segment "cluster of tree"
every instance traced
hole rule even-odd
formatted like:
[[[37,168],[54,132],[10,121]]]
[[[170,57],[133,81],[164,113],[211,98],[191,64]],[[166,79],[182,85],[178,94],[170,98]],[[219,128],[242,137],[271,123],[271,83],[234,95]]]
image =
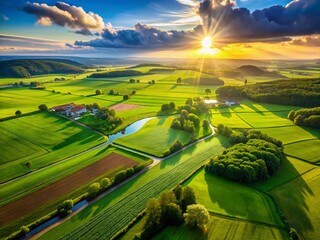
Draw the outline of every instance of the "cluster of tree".
[[[42,111],[47,111],[48,109],[47,105],[45,104],[40,104],[38,107],[39,110]]]
[[[135,70],[131,70],[125,69],[127,70],[117,70],[108,72],[100,73],[94,73],[89,76],[89,77],[94,78],[103,78],[120,77],[136,76],[143,75],[147,75],[151,73],[143,73],[139,71]]]
[[[222,176],[235,181],[240,182],[251,183],[268,179],[271,176],[275,174],[280,165],[283,155],[282,150],[275,145],[264,140],[256,139],[250,139],[246,144],[242,143],[236,144],[219,155],[215,159],[211,159],[209,163],[205,166],[206,171],[218,176]]]
[[[173,121],[171,124],[171,128],[176,129],[180,129],[186,131],[190,133],[195,133],[196,129],[200,126],[200,119],[199,115],[208,111],[208,109],[205,103],[199,98],[197,98],[193,99],[189,98],[184,106],[179,106],[178,111],[179,113],[180,111],[180,116],[173,119]],[[206,128],[208,127],[208,122],[206,121],[207,122],[203,122],[202,126]]]
[[[267,141],[277,146],[278,147],[282,147],[282,141],[281,141],[261,132],[261,131],[253,129],[248,129],[250,130],[245,129],[241,131],[236,131],[229,127],[222,124],[218,124],[217,129],[218,133],[219,133],[229,138],[230,142],[233,144],[241,143],[245,143],[249,141],[251,139],[259,139]]]
[[[0,76],[5,77],[25,78],[29,78],[34,75],[48,74],[61,73],[83,73],[84,69],[81,68],[81,64],[73,61],[53,59],[49,60],[43,59],[19,59],[21,60],[16,60],[0,61]]]
[[[130,79],[129,82],[132,83],[140,83],[140,80],[139,79],[135,80],[137,79]]]
[[[148,84],[152,84],[151,85],[155,84],[155,80],[150,80],[152,81],[148,81]]]
[[[28,87],[34,89],[40,89],[42,90],[47,89],[39,82],[34,81],[32,82],[25,82],[22,81],[18,82],[20,83],[16,82],[12,85],[15,87],[21,86],[19,87]]]
[[[113,180],[111,180],[108,178],[104,178],[99,181],[101,182],[96,182],[91,184],[88,189],[87,191],[86,198],[87,200],[91,200],[95,198],[100,194],[108,189],[114,185],[119,183],[132,176],[143,169],[149,164],[150,164],[150,161],[146,161],[148,162],[140,163],[138,164],[133,167],[128,168],[124,170],[119,171],[115,176]]]
[[[298,111],[291,110],[288,115],[288,118],[293,121],[296,125],[303,126],[315,127],[316,128],[320,127],[320,107],[317,107],[313,108],[308,108],[297,110]]]
[[[102,132],[106,131],[110,131],[114,129],[119,125],[122,123],[122,118],[117,116],[116,117],[116,112],[114,109],[110,109],[105,107],[100,107],[99,104],[96,103],[87,105],[87,109],[91,111],[94,110],[95,114],[93,118],[90,118],[90,121],[86,121],[85,124],[90,126],[92,128]]]
[[[137,234],[134,239],[149,239],[161,230],[167,226],[173,226],[180,225],[184,222],[191,227],[198,226],[203,229],[209,220],[209,213],[202,205],[196,204],[196,197],[194,192],[192,188],[188,186],[182,189],[181,185],[177,185],[172,191],[167,191],[162,193],[158,199],[153,198],[148,201],[146,209],[146,223],[142,232]]]
[[[316,107],[320,105],[320,79],[293,79],[289,80],[283,80],[266,82],[243,86],[225,86],[221,87],[216,90],[216,95],[217,93],[220,99],[239,99],[244,97],[255,101],[276,104],[291,105],[295,106],[310,107]]]
[[[55,78],[54,80],[55,82],[60,81],[65,81],[67,79],[63,78]]]
[[[167,104],[162,104],[161,109],[162,112],[171,112],[175,110],[176,106],[174,102],[171,102]]]

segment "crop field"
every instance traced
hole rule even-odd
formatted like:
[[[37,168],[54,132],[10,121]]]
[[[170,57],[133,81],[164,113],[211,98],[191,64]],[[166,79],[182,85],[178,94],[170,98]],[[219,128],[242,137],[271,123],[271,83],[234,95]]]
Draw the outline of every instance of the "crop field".
[[[178,140],[184,145],[188,144],[192,139],[192,135],[186,131],[175,129],[169,128],[175,116],[169,117],[160,117],[151,120],[144,125],[137,133],[130,135],[126,136],[116,140],[115,143],[137,150],[151,154],[160,157],[164,155],[174,143]],[[200,126],[200,129],[197,138],[199,138],[209,133],[204,131]]]
[[[34,114],[29,116],[25,116],[5,121],[0,123],[1,141],[6,143],[0,147],[2,154],[0,169],[1,173],[0,182],[3,182],[30,172],[30,169],[26,166],[26,162],[30,162],[33,171],[54,163],[60,160],[92,147],[96,145],[101,144],[108,139],[88,129],[53,114],[45,112]],[[16,148],[22,146],[21,148]]]
[[[113,109],[117,112],[136,109],[139,108],[140,108],[143,106],[131,104],[119,103],[120,104],[113,105],[109,108],[112,109]]]
[[[217,213],[229,216],[245,219],[277,226],[283,226],[276,209],[270,198],[266,195],[260,192],[242,184],[226,180],[226,179],[207,173],[203,170],[201,170],[191,178],[184,184],[193,188],[197,197],[197,203],[204,205],[208,210],[210,212]]]
[[[85,184],[112,170],[116,169],[119,171],[133,166],[138,163],[130,159],[121,155],[115,153],[111,153],[102,159],[87,167],[46,187],[41,189],[18,200],[7,205],[0,207],[0,221],[0,225],[7,224],[29,213],[38,208],[75,190]],[[1,221],[5,220],[5,222]]]
[[[252,239],[256,240],[265,239],[288,239],[287,233],[283,230],[275,227],[272,227],[257,223],[235,219],[222,217],[214,215],[210,215],[210,221],[207,225],[208,229],[206,233],[204,233],[197,229],[192,229],[185,226],[173,227],[168,227],[155,236],[152,240],[163,240],[167,239],[178,240],[192,240],[196,239],[199,240],[220,239],[231,240]]]
[[[320,160],[319,148],[320,144],[320,139],[315,139],[317,140],[310,140],[288,144],[285,147],[284,152],[289,155],[292,156],[305,160],[309,162],[318,164]],[[304,150],[308,149],[307,150],[307,151]]]
[[[254,128],[276,127],[283,126],[291,126],[294,124],[290,120],[286,118],[288,112],[275,112],[277,113],[269,112],[258,112],[254,113],[237,113],[238,117]]]
[[[320,239],[320,233],[318,228],[320,224],[320,210],[319,206],[320,202],[319,196],[320,192],[320,168],[315,168],[315,169],[304,174],[300,177],[296,178],[293,180],[272,190],[271,192],[275,197],[279,204],[284,214],[287,218],[290,224],[295,228],[302,238],[307,239]]]
[[[145,173],[132,180],[90,206],[60,225],[43,235],[40,239],[55,239],[70,233],[74,228],[74,232],[69,235],[70,238],[78,236],[81,232],[85,234],[91,234],[96,237],[103,233],[105,238],[110,237],[115,234],[116,229],[120,229],[128,224],[139,212],[143,210],[147,201],[151,197],[157,197],[159,193],[166,189],[172,188],[204,163],[209,157],[217,154],[223,150],[223,146],[229,146],[224,138],[211,138],[187,149],[182,152],[163,161]],[[126,214],[120,214],[123,210]],[[87,235],[82,236],[85,239]]]
[[[263,133],[267,134],[277,139],[282,140],[283,144],[287,144],[293,142],[297,142],[307,140],[315,139],[320,137],[320,132],[315,129],[304,127],[302,127],[294,125],[294,126],[275,127],[273,128],[262,128],[257,130],[259,130]]]

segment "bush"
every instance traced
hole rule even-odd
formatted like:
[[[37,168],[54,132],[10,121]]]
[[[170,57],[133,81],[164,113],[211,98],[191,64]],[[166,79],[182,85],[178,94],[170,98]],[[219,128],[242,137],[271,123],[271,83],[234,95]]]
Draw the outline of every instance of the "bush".
[[[100,90],[97,90],[95,91],[96,95],[102,95],[104,93]]]
[[[134,168],[129,168],[127,169],[126,170],[126,178],[128,178],[134,175],[135,171]]]
[[[122,170],[118,172],[115,176],[114,180],[115,184],[117,184],[121,182],[126,179],[126,170]]]
[[[100,184],[101,188],[105,190],[106,189],[111,186],[112,183],[111,182],[109,178],[103,178],[100,182]]]
[[[181,149],[182,149],[183,145],[182,144],[178,139],[170,148],[170,153],[172,153],[176,152]]]
[[[210,125],[208,121],[209,120],[203,120],[202,126],[204,129],[208,129]]]
[[[94,183],[90,185],[88,191],[87,200],[90,200],[96,197],[100,191],[101,189],[101,187],[99,183]]]
[[[115,94],[114,90],[111,89],[109,92],[109,95],[114,95]]]
[[[16,116],[19,116],[23,113],[19,110],[17,110],[15,113]]]
[[[129,99],[129,95],[124,95],[123,98],[123,100],[128,100]]]
[[[45,104],[40,104],[38,107],[39,110],[42,111],[47,111],[48,109],[47,105]]]
[[[60,217],[64,217],[71,213],[71,210],[74,205],[74,201],[72,200],[65,200],[64,202],[57,207],[58,213]]]

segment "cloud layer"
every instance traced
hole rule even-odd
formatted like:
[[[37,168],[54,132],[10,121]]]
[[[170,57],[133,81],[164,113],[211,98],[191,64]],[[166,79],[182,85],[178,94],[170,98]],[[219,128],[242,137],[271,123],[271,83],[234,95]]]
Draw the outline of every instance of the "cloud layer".
[[[168,31],[164,31],[138,23],[134,27],[134,29],[114,30],[110,24],[105,28],[101,34],[102,38],[98,38],[87,42],[81,41],[76,41],[74,45],[83,46],[99,47],[114,48],[163,48],[178,47],[182,45],[188,41],[192,41],[192,38],[197,30],[195,29],[188,31],[180,31],[174,30]]]
[[[218,35],[219,37],[236,41],[242,39],[255,39],[306,35],[320,33],[320,0],[295,0],[284,6],[277,5],[250,13],[250,12],[247,8],[235,8],[235,1],[229,0],[204,0],[200,5],[198,12],[202,19],[205,30],[209,33]]]
[[[27,2],[22,9],[24,12],[35,15],[38,19],[38,23],[42,25],[50,25],[54,24],[67,27],[77,33],[85,35],[92,35],[92,31],[101,31],[104,27],[104,23],[102,18],[97,14],[90,12],[85,12],[82,7],[72,6],[66,3],[62,2],[57,2],[54,6],[50,6],[46,4],[33,3]]]

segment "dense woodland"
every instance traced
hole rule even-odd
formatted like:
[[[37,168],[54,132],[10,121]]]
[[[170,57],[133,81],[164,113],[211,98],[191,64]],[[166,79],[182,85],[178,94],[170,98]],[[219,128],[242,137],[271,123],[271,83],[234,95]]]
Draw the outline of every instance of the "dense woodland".
[[[290,120],[294,121],[295,124],[301,126],[316,127],[320,127],[320,107],[317,107],[313,108],[308,108],[302,109],[295,111],[293,110],[289,112],[288,117]]]
[[[240,86],[227,86],[221,87],[216,90],[216,95],[217,93],[220,99],[234,99],[247,98],[255,101],[276,104],[289,105],[307,107],[315,107],[320,106],[320,79],[293,79],[289,80],[283,80],[258,83],[252,85]]]
[[[26,78],[29,78],[35,75],[49,74],[62,73],[69,73],[71,74],[82,73],[85,71],[82,67],[84,66],[79,63],[68,60],[57,60],[35,59],[30,59],[26,60],[22,59],[20,60],[16,60],[0,61],[0,76],[3,77]]]
[[[283,155],[281,145],[282,147],[282,142],[258,131],[259,130],[249,130],[241,132],[233,130],[220,124],[217,129],[219,133],[228,137],[235,145],[224,151],[214,159],[211,159],[208,165],[206,165],[206,171],[207,171],[215,175],[222,176],[235,181],[249,183],[266,180],[276,172],[280,165]]]

